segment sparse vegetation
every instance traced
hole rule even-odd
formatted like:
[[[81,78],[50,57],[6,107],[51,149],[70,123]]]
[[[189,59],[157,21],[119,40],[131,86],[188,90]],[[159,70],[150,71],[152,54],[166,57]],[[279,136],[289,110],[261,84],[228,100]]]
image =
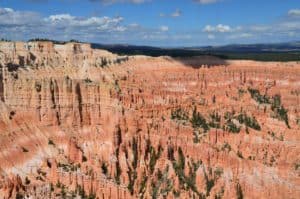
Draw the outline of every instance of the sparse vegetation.
[[[208,171],[206,171],[205,167],[203,167],[204,179],[205,179],[206,187],[206,193],[204,197],[201,198],[205,198],[209,196],[212,189],[215,185],[217,181],[221,176],[223,173],[223,169],[219,167],[216,168],[214,172],[213,173],[213,169],[210,167],[207,168]],[[211,177],[208,176],[213,176]],[[213,174],[215,175],[212,175]]]
[[[227,120],[224,127],[225,130],[232,133],[239,133],[241,129],[241,128],[236,125],[232,120]]]
[[[240,113],[237,117],[237,118],[239,122],[239,123],[247,125],[245,126],[259,131],[261,130],[261,128],[258,122],[255,117],[251,117],[247,115],[247,114],[243,112],[244,113]]]
[[[74,197],[79,196],[79,198],[84,199],[96,199],[96,194],[92,192],[88,195],[86,193],[86,191],[85,191],[83,186],[79,185],[77,185],[75,191],[74,196],[75,194],[75,196],[71,198],[76,198]]]
[[[158,151],[156,152],[155,148],[151,146],[150,147],[150,159],[149,163],[150,173],[152,174],[154,171],[156,163],[159,158],[160,157],[163,150],[163,147],[162,149],[161,145],[158,146]]]
[[[261,95],[259,91],[260,90],[249,88],[248,89],[248,90],[252,98],[260,104],[270,104],[270,98],[266,95]]]
[[[153,199],[159,198],[160,195],[164,197],[166,197],[173,187],[173,183],[168,177],[169,167],[167,166],[162,173],[160,169],[158,169],[155,176],[154,177],[154,181],[151,182],[151,186],[152,190],[151,191],[151,195]]]
[[[45,38],[31,38],[33,39],[29,39],[28,42],[39,42],[37,41],[44,42],[53,42],[55,44],[65,44],[70,42],[77,43],[83,43],[78,40],[72,39],[71,39],[68,41],[63,41],[53,40]]]
[[[72,171],[72,172],[76,171],[81,167],[79,163],[77,164],[68,163],[64,163],[58,162],[57,167],[61,168],[64,170],[62,171],[68,172]]]
[[[242,97],[246,92],[244,89],[240,88],[238,90],[239,97]]]
[[[178,160],[174,160],[173,163],[173,167],[177,176],[179,180],[180,186],[184,189],[189,189],[191,190],[198,195],[199,198],[203,197],[203,194],[201,193],[197,190],[196,181],[196,172],[201,164],[201,162],[200,161],[196,162],[195,163],[192,159],[191,163],[188,164],[189,168],[189,174],[187,177],[184,172],[186,161],[186,159],[180,146],[178,149]],[[174,191],[173,189],[173,193],[174,195]]]
[[[194,129],[195,128],[203,128],[205,132],[209,130],[209,127],[207,123],[205,118],[198,112],[197,113],[197,109],[195,106],[194,108],[191,120],[190,121]]]
[[[11,42],[11,40],[3,38],[1,38],[0,41],[3,42]]]
[[[134,187],[135,181],[137,177],[137,172],[131,168],[129,167],[127,172],[129,181],[129,183],[127,187],[131,194],[132,196],[134,193]]]
[[[108,62],[106,58],[104,57],[102,58],[101,59],[101,63],[100,67],[104,68],[105,67],[108,65]]]
[[[214,174],[216,178],[220,178],[223,173],[223,168],[219,167],[217,167],[214,172]]]
[[[88,77],[84,79],[84,82],[87,83],[92,83],[93,81],[89,78]]]
[[[200,138],[199,135],[200,137],[199,133],[201,133],[197,130],[194,130],[193,133],[194,138],[193,136],[193,142],[195,143],[199,143],[200,142]]]
[[[289,123],[288,116],[287,112],[288,112],[281,103],[281,96],[279,95],[275,95],[272,99],[272,101],[271,108],[274,113],[275,113],[275,117],[279,119],[280,120],[284,121],[288,128],[290,128]]]
[[[218,130],[221,126],[221,116],[217,113],[219,112],[214,111],[214,112],[210,114],[210,121],[208,125],[212,128],[217,128]]]
[[[228,150],[229,153],[231,150],[231,145],[226,142],[225,142],[222,147],[223,152],[224,150]]]
[[[172,120],[187,121],[189,120],[188,112],[187,112],[180,108],[177,109],[172,111],[171,114],[171,118]]]
[[[144,171],[143,173],[142,177],[143,176],[139,190],[140,198],[144,198],[144,194],[146,190],[147,180],[148,182],[148,177],[145,173]]]
[[[272,132],[268,131],[268,134],[274,139],[276,139],[282,141],[284,140],[284,138],[282,134],[278,137],[272,130]]]

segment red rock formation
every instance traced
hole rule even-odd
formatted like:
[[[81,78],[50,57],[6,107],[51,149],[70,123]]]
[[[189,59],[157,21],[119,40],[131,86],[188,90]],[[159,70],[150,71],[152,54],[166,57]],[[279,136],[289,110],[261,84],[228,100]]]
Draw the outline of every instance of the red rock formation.
[[[141,56],[129,57],[121,57],[102,50],[92,50],[88,44],[71,43],[59,45],[48,42],[0,42],[0,64],[1,68],[0,83],[0,169],[1,173],[0,188],[0,198],[11,198],[28,195],[34,198],[60,198],[66,196],[86,196],[102,198],[243,198],[300,198],[300,136],[300,89],[300,64],[294,62],[286,63],[242,61],[224,61],[208,57],[204,57],[182,60],[165,57],[155,58]]]

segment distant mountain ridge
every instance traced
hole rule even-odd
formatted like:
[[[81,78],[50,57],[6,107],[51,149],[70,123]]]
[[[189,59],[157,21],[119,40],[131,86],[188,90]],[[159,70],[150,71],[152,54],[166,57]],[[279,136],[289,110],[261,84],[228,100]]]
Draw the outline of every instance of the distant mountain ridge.
[[[198,47],[194,47],[184,48],[187,49],[201,50],[208,51],[206,50],[215,51],[222,51],[241,52],[285,52],[300,51],[300,41],[295,41],[297,42],[274,43],[270,44],[233,44],[221,46],[216,46]]]
[[[300,41],[296,41],[294,42],[277,43],[267,44],[234,44],[221,46],[185,47],[178,47],[174,48],[162,47],[142,46],[122,44],[109,45],[105,44],[92,44],[92,48],[98,48],[107,50],[117,54],[136,55],[145,55],[157,57],[158,56],[185,57],[197,56],[206,55],[210,55],[218,57],[224,59],[243,59],[247,60],[268,61],[300,61]]]
[[[137,50],[135,51],[142,50],[152,50],[156,51],[167,50],[182,50],[201,51],[224,52],[285,52],[300,51],[300,41],[297,41],[293,42],[275,43],[267,44],[269,43],[249,44],[233,44],[218,46],[206,46],[184,47],[157,47],[141,45],[141,46],[137,45],[121,44],[100,44],[94,43],[91,45],[95,48],[101,48],[109,50],[130,50],[128,51]]]

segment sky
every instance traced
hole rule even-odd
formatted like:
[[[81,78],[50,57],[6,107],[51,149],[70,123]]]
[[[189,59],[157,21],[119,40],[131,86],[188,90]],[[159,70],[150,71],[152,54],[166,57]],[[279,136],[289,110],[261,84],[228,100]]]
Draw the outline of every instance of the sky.
[[[67,40],[74,39],[86,42],[109,44],[120,44],[145,45],[166,47],[219,45],[236,44],[269,43],[300,41],[300,0],[0,0],[0,38],[15,40],[27,40],[33,38],[45,38],[57,40]]]

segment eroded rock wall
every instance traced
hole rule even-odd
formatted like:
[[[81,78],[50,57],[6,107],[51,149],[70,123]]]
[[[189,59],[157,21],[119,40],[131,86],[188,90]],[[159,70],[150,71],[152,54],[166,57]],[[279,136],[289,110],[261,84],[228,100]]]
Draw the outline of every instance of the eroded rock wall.
[[[300,119],[300,78],[300,63],[267,63],[247,61],[223,61],[208,57],[200,57],[189,60],[176,60],[166,57],[155,58],[139,56],[133,57],[121,57],[102,50],[92,50],[88,44],[69,43],[64,45],[56,45],[49,42],[15,43],[1,43],[0,44],[1,67],[0,138],[0,198],[9,198],[27,196],[38,198],[90,197],[95,198],[298,198],[300,194],[300,149],[299,145]]]

